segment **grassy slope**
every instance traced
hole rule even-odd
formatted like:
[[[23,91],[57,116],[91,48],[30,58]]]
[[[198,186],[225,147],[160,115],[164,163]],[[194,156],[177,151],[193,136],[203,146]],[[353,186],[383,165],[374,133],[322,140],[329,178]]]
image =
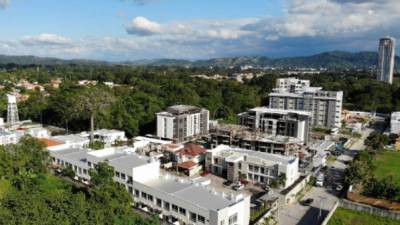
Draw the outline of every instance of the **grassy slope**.
[[[400,185],[400,152],[390,151],[385,151],[377,156],[375,162],[376,168],[374,172],[375,176],[379,178],[383,178],[389,175],[393,175],[398,185]]]
[[[400,225],[400,221],[390,219],[376,216],[365,213],[360,212],[346,209],[342,208],[337,208],[336,212],[334,214],[328,223],[328,225]]]

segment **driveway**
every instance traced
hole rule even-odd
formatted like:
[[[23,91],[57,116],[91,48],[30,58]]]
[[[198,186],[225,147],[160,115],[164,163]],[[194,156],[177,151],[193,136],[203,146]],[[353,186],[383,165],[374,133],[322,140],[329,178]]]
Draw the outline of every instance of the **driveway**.
[[[319,225],[323,220],[333,206],[336,200],[339,199],[335,195],[336,193],[320,187],[314,187],[302,198],[305,199],[311,198],[314,199],[313,203],[309,206],[304,206],[299,203],[279,207],[278,212],[278,224],[283,225]]]

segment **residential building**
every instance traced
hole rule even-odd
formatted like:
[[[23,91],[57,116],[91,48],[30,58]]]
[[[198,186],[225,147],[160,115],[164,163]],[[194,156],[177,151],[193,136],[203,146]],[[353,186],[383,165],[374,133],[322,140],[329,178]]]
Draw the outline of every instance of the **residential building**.
[[[186,145],[181,149],[179,150],[174,153],[175,161],[177,164],[177,169],[182,172],[186,175],[188,176],[192,176],[199,173],[203,168],[203,166],[205,159],[205,154],[207,150],[203,147],[202,146],[191,143]]]
[[[226,145],[220,145],[215,148],[207,152],[206,159],[206,169],[214,174],[221,176],[226,176],[226,179],[233,181],[237,181],[241,179],[244,179],[252,181],[256,183],[269,184],[278,179],[284,174],[285,177],[284,182],[284,188],[288,187],[294,183],[299,177],[298,169],[299,161],[297,157],[291,157],[254,151],[250,151],[245,149],[230,147]]]
[[[165,112],[156,113],[157,119],[157,137],[164,138],[173,140],[176,142],[184,142],[192,140],[200,136],[208,134],[209,126],[209,111],[205,109],[199,108],[194,106],[184,105],[177,105],[169,107]]]
[[[294,93],[301,93],[306,87],[310,87],[310,81],[308,80],[302,80],[295,78],[281,78],[276,80],[276,86],[275,90],[279,89],[285,92]]]
[[[16,133],[14,132],[4,131],[0,131],[0,145],[16,144],[19,140]]]
[[[210,129],[209,141],[212,149],[222,144],[245,149],[269,153],[287,155],[291,155],[296,154],[303,144],[304,142],[295,137],[268,134],[251,130],[249,127],[245,126],[229,124],[219,124]]]
[[[155,212],[171,223],[187,224],[226,225],[230,224],[245,225],[249,224],[250,212],[250,196],[242,194],[230,194],[220,193],[212,189],[204,179],[194,180],[189,180],[160,174],[160,162],[151,157],[141,156],[131,151],[127,151],[117,148],[113,148],[95,151],[91,151],[71,148],[58,151],[50,151],[54,165],[64,166],[71,166],[77,176],[84,180],[90,181],[90,177],[88,171],[100,162],[107,161],[114,169],[115,173],[114,180],[125,187],[134,199],[135,206],[150,212]]]
[[[106,145],[105,146],[109,147],[119,142],[123,142],[127,141],[127,137],[125,136],[125,132],[123,131],[111,129],[100,129],[94,131],[94,140],[102,142]],[[90,137],[90,133],[88,132],[84,132],[80,134],[84,137]]]
[[[325,91],[320,87],[310,87],[308,82],[297,80],[301,84],[290,85],[296,78],[287,78],[291,80],[285,83],[287,84],[280,84],[269,95],[269,107],[275,109],[298,110],[311,112],[312,120],[312,126],[330,127],[331,128],[341,126],[341,117],[343,93],[342,91]]]
[[[46,148],[49,150],[59,150],[69,148],[85,148],[89,146],[90,141],[87,137],[83,137],[80,135],[75,134],[72,134],[68,135],[64,135],[52,136],[51,138],[47,138],[52,144]]]
[[[395,61],[395,39],[392,37],[385,37],[380,39],[379,46],[379,52],[377,78],[378,81],[388,82],[386,83],[392,84],[393,78],[393,73]]]
[[[391,134],[395,134],[400,135],[400,112],[394,112],[391,114],[390,127],[390,132]]]
[[[308,142],[311,119],[311,113],[309,112],[296,110],[274,109],[269,108],[265,107],[257,107],[252,109],[251,109],[246,112],[238,114],[238,117],[241,125],[247,126],[254,131],[258,131],[264,133],[274,136],[278,135],[292,137],[296,138],[306,144]]]

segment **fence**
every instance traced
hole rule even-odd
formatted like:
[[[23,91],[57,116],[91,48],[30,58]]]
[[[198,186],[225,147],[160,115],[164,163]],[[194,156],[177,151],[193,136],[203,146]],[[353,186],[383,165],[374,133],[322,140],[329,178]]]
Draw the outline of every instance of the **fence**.
[[[347,209],[363,212],[379,216],[393,219],[398,220],[400,220],[400,212],[384,209],[379,208],[355,202],[344,199],[343,198],[340,202],[340,206]]]

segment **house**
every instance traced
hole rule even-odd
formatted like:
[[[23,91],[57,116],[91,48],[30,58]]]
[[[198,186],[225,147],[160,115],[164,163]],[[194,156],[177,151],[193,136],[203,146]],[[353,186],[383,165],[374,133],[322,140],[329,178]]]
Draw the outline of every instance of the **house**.
[[[177,169],[182,172],[188,176],[192,176],[199,173],[202,170],[205,158],[205,154],[208,150],[199,145],[193,144],[192,143],[186,145],[181,149],[175,152],[175,160],[177,163]]]
[[[274,183],[282,182],[284,188],[286,188],[293,184],[299,177],[299,158],[292,156],[286,156],[254,151],[250,151],[245,149],[230,147],[226,145],[220,145],[213,149],[206,152],[206,170],[216,175],[226,177],[229,181],[248,180],[257,183],[270,185]]]

